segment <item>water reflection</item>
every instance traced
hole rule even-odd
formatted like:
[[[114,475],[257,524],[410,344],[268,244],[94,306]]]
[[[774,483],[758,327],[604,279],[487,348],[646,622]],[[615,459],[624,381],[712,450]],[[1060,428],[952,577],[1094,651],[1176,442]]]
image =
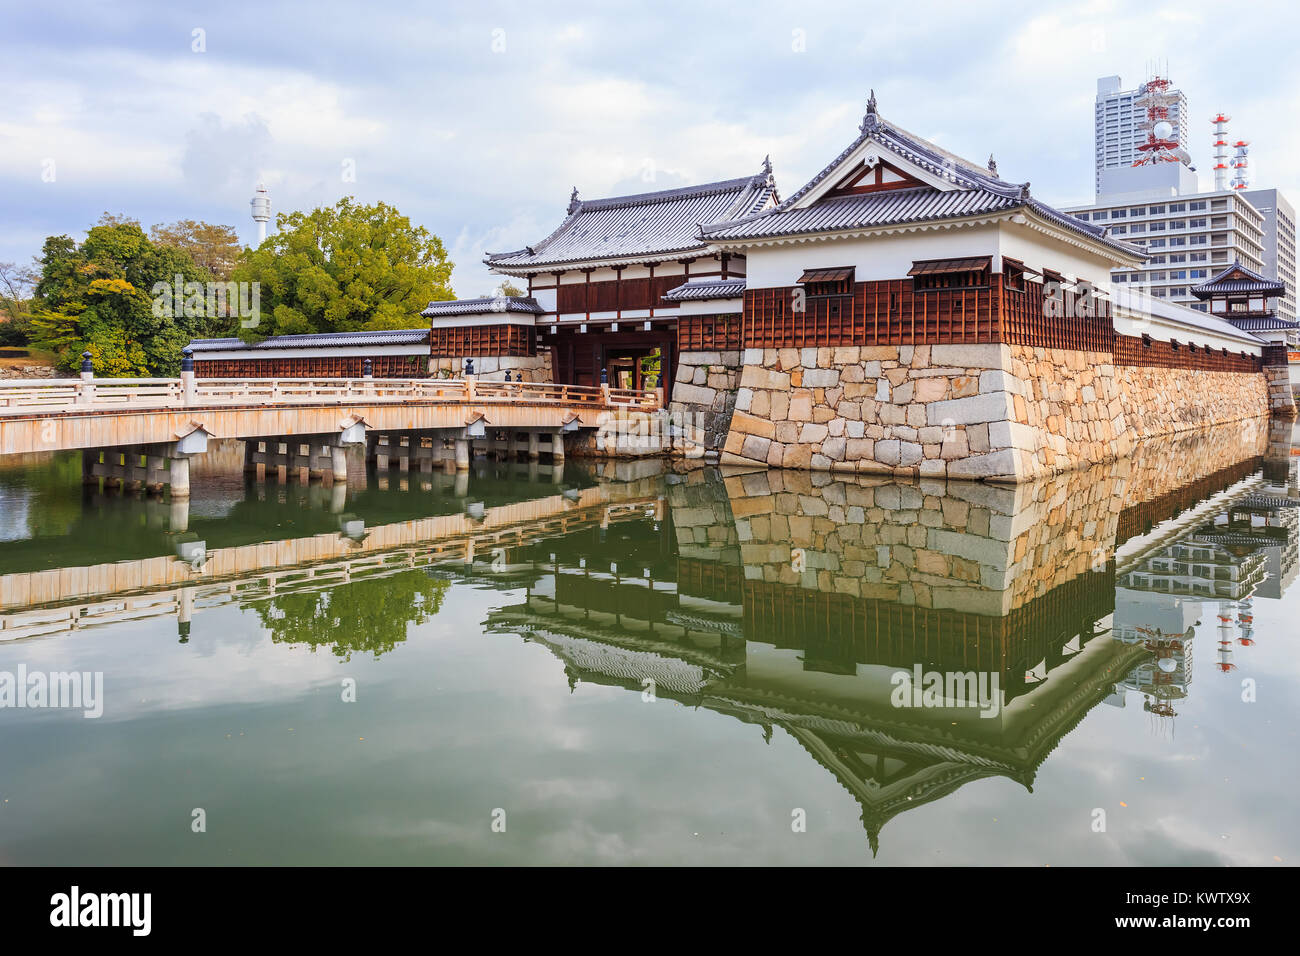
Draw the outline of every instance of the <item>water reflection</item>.
[[[873,855],[891,818],[950,796],[979,778],[1005,777],[1031,793],[1046,761],[1095,707],[1138,705],[1154,735],[1167,738],[1192,690],[1194,640],[1217,642],[1217,670],[1230,673],[1255,643],[1255,602],[1283,598],[1300,568],[1300,497],[1289,429],[1249,424],[1146,444],[1132,459],[1017,487],[924,481],[907,483],[782,472],[666,471],[656,462],[607,463],[594,468],[483,461],[471,475],[357,473],[335,486],[233,480],[220,468],[196,473],[188,511],[161,500],[68,493],[61,459],[0,472],[0,493],[24,506],[9,513],[0,554],[0,641],[47,637],[95,626],[172,615],[183,644],[203,629],[204,614],[231,605],[247,610],[272,644],[388,663],[400,678],[412,629],[447,614],[449,594],[467,588],[489,596],[484,618],[450,623],[543,648],[561,662],[571,692],[586,683],[677,702],[793,738],[817,773],[828,773],[852,796]]]

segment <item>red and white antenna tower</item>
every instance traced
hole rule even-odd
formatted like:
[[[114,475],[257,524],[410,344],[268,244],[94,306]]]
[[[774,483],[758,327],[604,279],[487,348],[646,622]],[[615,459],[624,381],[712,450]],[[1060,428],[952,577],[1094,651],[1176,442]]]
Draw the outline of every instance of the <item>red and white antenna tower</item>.
[[[1248,159],[1249,147],[1249,141],[1239,140],[1233,144],[1235,151],[1232,166],[1235,171],[1231,184],[1231,189],[1242,190],[1247,189],[1249,185]]]
[[[1228,170],[1229,170],[1227,149],[1229,145],[1227,130],[1227,124],[1231,118],[1224,113],[1220,111],[1211,121],[1215,126],[1213,146],[1214,150],[1214,163],[1213,167],[1215,191],[1225,191],[1228,187]]]
[[[1190,162],[1190,156],[1177,139],[1173,125],[1169,122],[1170,108],[1178,99],[1169,91],[1170,83],[1169,79],[1156,74],[1142,88],[1137,104],[1147,115],[1140,128],[1146,132],[1146,140],[1136,147],[1141,154],[1132,166],[1152,165],[1163,162]]]

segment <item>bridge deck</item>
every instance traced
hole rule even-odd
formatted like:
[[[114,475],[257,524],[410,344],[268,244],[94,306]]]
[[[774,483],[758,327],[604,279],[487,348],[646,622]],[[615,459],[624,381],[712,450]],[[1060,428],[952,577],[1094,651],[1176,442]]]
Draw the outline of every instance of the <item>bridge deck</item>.
[[[477,416],[493,428],[557,429],[575,420],[583,427],[597,427],[599,418],[610,413],[650,412],[659,408],[659,392],[521,382],[481,382],[471,379],[109,379],[0,382],[0,454],[82,448],[101,448],[171,442],[200,424],[213,437],[247,438],[280,435],[317,435],[337,432],[348,416],[362,419],[374,431],[458,429]]]

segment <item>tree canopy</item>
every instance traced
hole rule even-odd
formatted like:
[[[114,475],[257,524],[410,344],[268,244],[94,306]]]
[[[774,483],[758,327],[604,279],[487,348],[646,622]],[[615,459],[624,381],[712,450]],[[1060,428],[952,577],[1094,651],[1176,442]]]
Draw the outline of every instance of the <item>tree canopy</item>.
[[[199,267],[208,271],[214,280],[225,281],[229,279],[243,251],[235,228],[227,225],[214,225],[203,221],[180,220],[171,224],[156,224],[151,228],[150,237],[155,244],[174,247],[187,251]]]
[[[424,327],[426,321],[419,314],[429,301],[454,299],[449,283],[452,267],[442,241],[385,203],[364,205],[347,196],[331,207],[277,215],[277,231],[255,250],[248,250],[230,278],[238,282],[260,282],[261,320],[255,327],[239,329],[242,337],[253,342],[273,335]]]
[[[179,274],[184,282],[204,282],[212,278],[207,270],[197,265],[188,250],[152,241],[135,221],[106,213],[79,246],[69,235],[48,237],[37,261],[40,272],[31,301],[31,344],[56,354],[58,367],[68,372],[76,369],[81,351],[91,351],[97,374],[108,376],[171,376],[179,372],[180,352],[191,338],[214,334],[227,328],[230,320],[217,316],[184,316],[184,309],[156,309],[152,290],[157,282],[171,287]]]

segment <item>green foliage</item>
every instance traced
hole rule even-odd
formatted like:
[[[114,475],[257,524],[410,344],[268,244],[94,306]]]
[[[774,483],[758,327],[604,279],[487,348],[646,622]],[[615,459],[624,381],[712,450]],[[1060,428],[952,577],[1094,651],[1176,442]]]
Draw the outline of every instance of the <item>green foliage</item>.
[[[406,640],[408,627],[425,623],[440,610],[449,582],[431,578],[421,571],[408,571],[385,577],[365,578],[336,586],[328,591],[281,594],[265,603],[258,603],[254,609],[275,642],[330,648],[335,656],[347,661],[356,653],[370,653],[377,659]]]
[[[91,352],[97,375],[113,377],[174,376],[179,372],[180,351],[192,338],[227,333],[236,320],[220,316],[185,316],[181,309],[155,308],[153,289],[158,282],[171,288],[177,274],[186,282],[207,282],[211,277],[184,248],[153,242],[135,221],[106,214],[80,245],[68,236],[48,237],[38,260],[41,272],[32,296],[31,344],[56,354],[56,364],[65,371],[76,371],[82,350]]]
[[[246,340],[255,341],[273,335],[424,327],[428,322],[418,314],[430,301],[454,299],[449,283],[452,267],[442,241],[422,227],[413,227],[408,219],[388,204],[362,205],[345,196],[335,206],[277,216],[277,231],[256,250],[249,250],[230,277],[235,281],[260,283],[262,321],[255,327],[239,331]]]

